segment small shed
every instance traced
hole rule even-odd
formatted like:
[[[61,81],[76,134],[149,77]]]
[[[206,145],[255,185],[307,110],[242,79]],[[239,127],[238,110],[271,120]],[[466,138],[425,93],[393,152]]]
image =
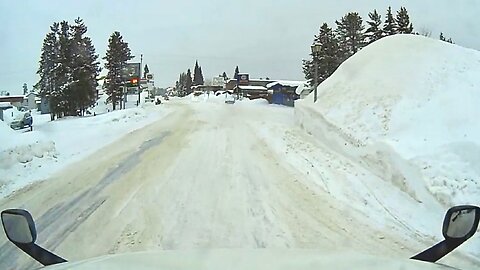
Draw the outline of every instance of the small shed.
[[[271,103],[289,106],[294,106],[294,101],[299,99],[299,95],[296,93],[296,89],[300,86],[306,83],[303,81],[276,81],[267,85],[267,88],[272,91],[272,98]]]
[[[50,105],[49,98],[48,97],[41,97],[40,108],[41,114],[48,114],[52,111],[50,109]]]

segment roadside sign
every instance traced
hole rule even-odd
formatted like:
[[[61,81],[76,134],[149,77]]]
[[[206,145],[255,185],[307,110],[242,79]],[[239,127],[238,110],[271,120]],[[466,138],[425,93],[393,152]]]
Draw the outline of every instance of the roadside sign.
[[[249,85],[249,74],[245,73],[239,73],[237,79],[238,85]]]
[[[131,81],[134,79],[136,79],[138,81],[140,77],[140,63],[127,63],[125,67],[123,68],[122,72],[122,76],[125,81]]]

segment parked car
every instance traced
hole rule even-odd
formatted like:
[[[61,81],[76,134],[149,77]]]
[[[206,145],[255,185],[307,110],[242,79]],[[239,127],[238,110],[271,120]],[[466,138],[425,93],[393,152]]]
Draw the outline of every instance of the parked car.
[[[33,128],[33,118],[30,113],[31,112],[26,112],[18,118],[16,118],[10,123],[10,127],[13,129],[21,129],[25,127],[29,127],[31,131]]]
[[[9,104],[2,103],[0,106],[0,119],[9,125],[13,129],[21,129],[25,127],[30,127],[32,130],[33,120],[32,116],[29,110],[24,107],[18,108]]]

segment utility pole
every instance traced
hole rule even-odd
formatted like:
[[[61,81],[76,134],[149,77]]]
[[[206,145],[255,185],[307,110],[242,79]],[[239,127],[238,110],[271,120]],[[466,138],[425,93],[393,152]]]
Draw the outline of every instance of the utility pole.
[[[317,96],[318,80],[318,64],[315,58],[314,63],[315,75],[314,82],[315,86],[314,93],[314,104],[317,100]]]
[[[140,106],[141,96],[141,86],[140,82],[142,77],[142,70],[143,58],[143,54],[141,54],[141,57],[140,70],[139,70],[140,72],[138,80],[138,105],[136,106]]]

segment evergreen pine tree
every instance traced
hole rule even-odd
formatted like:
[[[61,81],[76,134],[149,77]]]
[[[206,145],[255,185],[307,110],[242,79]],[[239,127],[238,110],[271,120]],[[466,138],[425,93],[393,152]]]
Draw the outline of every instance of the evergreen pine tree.
[[[179,96],[185,96],[186,90],[186,72],[185,74],[184,72],[179,75],[179,79],[176,84],[176,89]]]
[[[198,71],[199,72],[198,79],[199,84],[197,85],[204,85],[204,79],[202,69],[200,65]]]
[[[149,69],[147,64],[145,64],[144,68],[144,72],[143,77],[145,80],[148,73],[149,75]]]
[[[405,7],[401,7],[401,8],[397,13],[395,21],[397,25],[397,33],[402,34],[409,34],[413,33],[413,26],[411,22],[410,21],[408,13],[406,8]]]
[[[312,52],[312,60],[303,60],[303,70],[306,78],[312,87],[314,83],[315,70],[314,61],[316,61],[317,65],[317,82],[321,83],[331,75],[333,74],[340,64],[341,58],[340,60],[338,56],[339,50],[338,41],[332,29],[328,25],[327,23],[324,23],[319,30],[319,34],[315,36],[313,44],[320,46],[320,51],[315,56]]]
[[[60,24],[60,28],[58,34],[58,42],[59,46],[58,57],[58,64],[56,72],[56,81],[58,82],[60,97],[58,106],[60,111],[59,117],[62,117],[64,115],[74,115],[74,105],[72,104],[75,98],[73,92],[71,88],[72,78],[72,74],[71,65],[72,67],[71,36],[70,27],[67,21],[62,21]]]
[[[310,86],[313,86],[314,82],[313,83],[314,73],[314,67],[313,60],[307,60],[303,59],[302,62],[302,67],[305,78],[308,82]]]
[[[28,93],[28,87],[26,83],[24,83],[23,86],[23,95],[27,95]]]
[[[97,83],[96,78],[100,70],[95,51],[90,38],[82,36],[86,33],[87,29],[82,20],[78,18],[75,22],[75,25],[71,26],[65,21],[58,23],[54,23],[51,27],[51,32],[47,34],[43,44],[39,70],[37,72],[40,76],[40,80],[34,87],[43,98],[47,98],[49,102],[52,121],[55,117],[61,117],[64,115],[76,115],[78,110],[84,111],[89,106],[93,105],[96,99],[96,89]]]
[[[193,83],[191,84],[194,86],[203,84],[201,83],[200,72],[200,68],[197,60],[194,67],[193,79]]]
[[[381,15],[378,14],[376,10],[373,10],[375,11],[369,13],[369,19],[371,20],[367,21],[368,26],[370,27],[366,30],[366,34],[367,43],[369,44],[382,38],[383,36],[383,31],[381,27],[382,23],[381,19]]]
[[[439,39],[442,41],[446,41],[446,39],[443,34],[443,32],[441,32],[440,35]]]
[[[192,78],[190,69],[188,69],[186,74],[185,83],[185,90],[187,95],[191,93],[192,93]]]
[[[39,63],[39,68],[37,72],[40,78],[34,87],[39,90],[40,97],[47,99],[50,107],[51,120],[54,120],[56,116],[60,113],[59,106],[58,106],[60,97],[59,86],[56,76],[59,61],[58,58],[58,53],[59,47],[57,35],[59,31],[59,23],[55,23],[50,27],[51,31],[46,36],[43,42],[41,55]]]
[[[351,12],[342,17],[341,21],[336,21],[337,27],[336,32],[340,47],[339,54],[342,62],[352,55],[365,46],[365,40],[364,27],[362,19],[357,12]]]
[[[95,49],[90,38],[84,36],[88,30],[82,19],[78,18],[75,21],[75,25],[72,26],[72,40],[71,44],[72,62],[71,61],[72,80],[70,87],[74,100],[68,102],[74,106],[72,106],[73,114],[79,109],[83,115],[86,109],[96,103],[97,95],[96,96],[97,78],[101,69],[100,68],[97,54],[95,54]]]
[[[227,76],[226,72],[223,72],[222,76],[226,82],[228,80],[228,76]]]
[[[398,28],[392,13],[391,7],[389,7],[387,11],[386,20],[385,19],[383,30],[384,36],[388,36],[397,34],[397,28]]]
[[[234,74],[233,79],[238,80],[239,68],[240,67],[236,66]]]
[[[105,66],[108,70],[108,73],[106,77],[106,92],[109,96],[107,100],[113,104],[114,111],[118,102],[121,102],[123,95],[121,86],[122,86],[124,79],[122,76],[122,71],[126,64],[128,60],[132,59],[131,53],[127,43],[123,41],[123,37],[121,36],[119,32],[114,32],[110,37],[107,52],[104,58],[106,61]]]

